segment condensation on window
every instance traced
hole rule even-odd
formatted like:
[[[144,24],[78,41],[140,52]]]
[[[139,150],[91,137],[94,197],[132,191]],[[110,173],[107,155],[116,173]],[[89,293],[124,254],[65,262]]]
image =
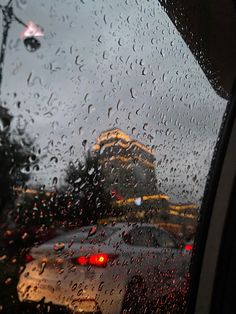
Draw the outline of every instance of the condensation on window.
[[[203,193],[226,103],[216,92],[165,11],[157,1],[125,0],[94,0],[46,1],[12,0],[0,4],[1,39],[0,78],[0,191],[0,312],[23,313],[37,309],[44,313],[61,311],[105,313],[185,313],[190,280],[189,267]]]

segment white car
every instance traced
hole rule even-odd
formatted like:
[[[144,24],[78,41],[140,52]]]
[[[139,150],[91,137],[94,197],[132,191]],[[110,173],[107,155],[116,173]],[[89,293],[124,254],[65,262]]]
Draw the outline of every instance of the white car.
[[[186,280],[190,259],[190,253],[180,248],[174,238],[167,232],[150,224],[132,223],[120,223],[115,225],[99,226],[90,226],[81,228],[75,231],[66,233],[38,247],[33,248],[26,258],[26,266],[20,277],[17,289],[20,302],[37,302],[50,303],[57,306],[64,306],[74,313],[96,313],[111,314],[122,313],[132,307],[134,313],[144,312],[144,308],[151,304],[158,307],[159,302],[165,298],[173,298],[177,294],[186,294]]]

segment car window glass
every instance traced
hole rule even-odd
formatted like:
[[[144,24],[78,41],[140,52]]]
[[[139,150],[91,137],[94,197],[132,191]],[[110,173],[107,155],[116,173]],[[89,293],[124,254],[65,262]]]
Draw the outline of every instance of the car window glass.
[[[126,234],[123,235],[123,240],[124,238],[125,243],[136,246],[151,247],[156,247],[157,245],[157,241],[155,237],[152,232],[152,229],[143,227],[144,228],[136,228],[132,230]]]
[[[75,243],[83,243],[88,242],[97,243],[105,241],[113,234],[119,229],[115,228],[107,228],[109,227],[103,228],[99,228],[96,232],[91,235],[89,233],[90,229],[91,230],[90,226],[89,228],[82,228],[76,232],[74,232],[74,231],[70,233],[66,232],[61,235],[61,236],[53,238],[50,242],[68,242],[72,241]]]
[[[165,232],[161,230],[159,230],[153,229],[152,231],[153,235],[155,238],[158,244],[161,248],[177,248],[177,244],[172,237]]]
[[[0,132],[0,310],[4,313],[16,313],[22,309],[29,312],[29,305],[44,313],[59,311],[117,313],[149,313],[185,311],[188,297],[189,276],[188,271],[206,181],[227,101],[215,92],[214,85],[218,82],[209,82],[201,66],[206,60],[201,50],[195,58],[159,1],[123,0],[2,0],[0,4]],[[183,244],[178,250],[172,243],[172,236]],[[166,231],[155,236],[152,228]],[[179,258],[170,260],[170,255],[175,252]],[[158,248],[159,254],[151,254],[153,248]]]

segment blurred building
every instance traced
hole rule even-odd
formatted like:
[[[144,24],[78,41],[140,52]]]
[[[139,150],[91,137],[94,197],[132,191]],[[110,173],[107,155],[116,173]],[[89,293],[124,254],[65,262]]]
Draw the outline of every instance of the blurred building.
[[[194,224],[197,220],[197,206],[194,204],[175,204],[171,203],[170,197],[167,195],[158,191],[155,169],[155,157],[151,149],[138,141],[133,139],[120,129],[115,128],[101,133],[93,147],[93,152],[99,159],[102,169],[106,189],[114,195],[116,208],[120,208],[122,214],[119,219],[123,217],[124,219],[148,221],[154,223],[159,223],[168,224],[174,226],[179,230],[184,223]]]
[[[93,153],[98,154],[105,178],[105,182],[108,189],[120,197],[120,199],[138,198],[144,195],[152,195],[157,193],[155,169],[155,158],[151,149],[138,141],[134,140],[124,132],[117,128],[102,132],[96,141],[96,143],[93,147]]]
[[[199,206],[196,204],[191,203],[179,204],[170,203],[169,206],[168,212],[170,219],[171,217],[173,221],[181,223],[183,222],[195,225],[197,224],[199,216]]]

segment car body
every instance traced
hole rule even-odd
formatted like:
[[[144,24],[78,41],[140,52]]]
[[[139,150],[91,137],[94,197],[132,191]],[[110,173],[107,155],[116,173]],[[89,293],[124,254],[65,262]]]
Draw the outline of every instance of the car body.
[[[158,302],[162,297],[173,296],[179,293],[184,294],[186,289],[186,281],[191,253],[187,251],[182,250],[175,239],[166,231],[151,224],[133,223],[118,223],[114,225],[100,226],[89,226],[67,233],[31,250],[26,266],[20,277],[17,289],[20,302],[37,302],[41,301],[67,307],[74,312],[95,312],[99,310],[102,313],[120,313],[127,302],[128,294],[134,292],[137,298],[146,297],[149,301]],[[146,303],[142,299],[142,304]]]

